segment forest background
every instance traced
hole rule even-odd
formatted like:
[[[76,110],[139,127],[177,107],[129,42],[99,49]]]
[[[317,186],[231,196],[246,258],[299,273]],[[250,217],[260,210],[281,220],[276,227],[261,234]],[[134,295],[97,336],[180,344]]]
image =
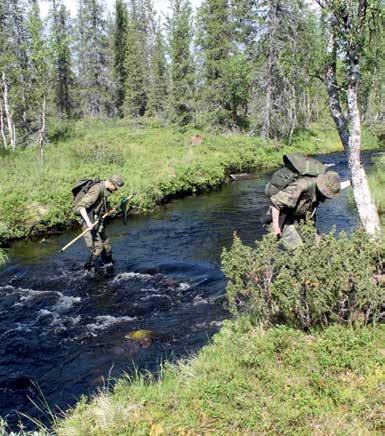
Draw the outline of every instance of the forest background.
[[[204,1],[194,16],[192,7],[188,0],[170,0],[168,16],[162,21],[149,0],[116,1],[114,14],[110,14],[100,0],[80,0],[77,16],[72,18],[63,1],[51,0],[48,16],[42,21],[38,1],[4,0],[0,6],[0,61],[1,79],[0,130],[3,149],[25,148],[34,143],[45,144],[67,134],[73,120],[94,118],[98,119],[156,117],[161,123],[231,132],[247,131],[265,138],[276,138],[289,142],[298,130],[329,119],[323,80],[325,44],[322,14],[313,2],[277,0],[218,0]],[[380,1],[377,26],[378,31],[370,35],[370,44],[366,44],[361,69],[360,107],[365,124],[381,124],[384,120],[384,35]],[[344,74],[342,62],[338,73]]]

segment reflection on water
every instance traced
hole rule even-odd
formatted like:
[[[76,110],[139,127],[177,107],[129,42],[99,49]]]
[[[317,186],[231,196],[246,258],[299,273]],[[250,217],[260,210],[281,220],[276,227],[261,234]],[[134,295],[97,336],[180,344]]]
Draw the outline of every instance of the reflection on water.
[[[225,280],[220,270],[220,255],[223,247],[231,246],[233,232],[236,231],[244,242],[251,244],[265,232],[261,220],[267,209],[267,202],[263,193],[267,175],[262,175],[253,180],[246,180],[230,184],[217,192],[175,201],[149,216],[132,216],[126,226],[117,221],[110,224],[109,231],[114,249],[116,268],[113,277],[89,276],[80,268],[88,256],[82,241],[60,256],[55,253],[77,233],[72,232],[34,242],[25,241],[16,243],[10,249],[11,262],[0,271],[0,415],[7,416],[10,423],[14,425],[17,419],[16,410],[46,420],[28,398],[39,401],[38,384],[50,406],[64,408],[74,403],[80,395],[91,393],[109,377],[116,377],[134,368],[156,370],[162,361],[187,355],[199,349],[220,326],[221,322],[227,315],[224,305]],[[318,225],[322,231],[328,231],[334,223],[338,231],[345,230],[350,231],[358,222],[356,211],[349,209],[345,193],[340,199],[328,202],[320,207]],[[340,153],[320,158],[327,163],[337,163],[336,170],[346,177],[346,162]],[[147,330],[152,334],[144,341],[134,341],[132,331]]]

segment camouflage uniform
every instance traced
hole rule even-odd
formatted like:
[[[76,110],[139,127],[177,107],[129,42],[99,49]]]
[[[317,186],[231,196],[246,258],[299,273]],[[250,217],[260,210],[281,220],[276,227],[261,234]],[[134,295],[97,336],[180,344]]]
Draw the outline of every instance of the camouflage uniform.
[[[316,208],[318,204],[317,197],[317,186],[315,177],[301,177],[271,197],[271,202],[276,208],[280,210],[280,215],[283,220],[281,227],[281,240],[286,248],[290,249],[294,249],[303,244],[299,229],[299,221],[314,217]]]
[[[108,196],[112,193],[106,188],[104,180],[92,186],[89,190],[80,200],[75,206],[74,211],[76,214],[80,214],[80,209],[85,208],[89,217],[91,222],[94,222],[106,212],[108,207],[107,200]],[[86,233],[84,237],[87,246],[95,257],[101,255],[107,259],[111,258],[112,250],[109,240],[106,235],[104,222],[103,222],[98,226],[97,230],[92,230]],[[83,231],[87,229],[87,225],[83,220],[82,227]]]

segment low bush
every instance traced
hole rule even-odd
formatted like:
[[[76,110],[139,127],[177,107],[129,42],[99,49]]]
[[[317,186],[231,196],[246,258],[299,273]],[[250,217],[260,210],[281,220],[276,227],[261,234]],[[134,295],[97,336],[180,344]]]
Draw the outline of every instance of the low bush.
[[[291,252],[283,250],[273,235],[267,235],[252,248],[244,245],[235,234],[232,249],[223,251],[222,260],[223,269],[228,279],[227,296],[231,310],[235,313],[246,312],[257,321],[269,324],[279,322],[307,330],[314,326],[324,326],[334,323],[350,324],[375,322],[380,316],[381,306],[385,303],[384,290],[380,282],[385,251],[384,243],[375,244],[363,231],[356,231],[350,237],[343,233],[337,239],[333,233],[317,238],[314,227],[306,224],[302,229],[304,245],[296,250]]]

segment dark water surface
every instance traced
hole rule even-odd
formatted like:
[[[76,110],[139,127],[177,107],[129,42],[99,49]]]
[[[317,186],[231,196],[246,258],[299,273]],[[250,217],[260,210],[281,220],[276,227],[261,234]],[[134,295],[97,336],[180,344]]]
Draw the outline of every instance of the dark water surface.
[[[13,244],[9,251],[11,262],[0,270],[0,414],[14,427],[19,418],[16,411],[45,420],[44,416],[30,401],[41,403],[40,389],[53,411],[72,405],[83,394],[89,395],[105,383],[134,368],[155,371],[162,361],[189,355],[202,347],[219,328],[222,320],[228,316],[224,306],[225,280],[220,270],[220,255],[223,247],[231,246],[233,232],[237,231],[244,242],[251,244],[264,233],[261,218],[268,205],[263,194],[267,174],[254,179],[236,182],[225,186],[220,191],[175,201],[148,216],[132,216],[126,226],[117,221],[110,224],[108,230],[113,244],[116,267],[112,278],[86,275],[81,268],[87,257],[87,251],[82,241],[60,256],[56,254],[58,249],[74,237],[75,233],[68,233],[34,242],[23,241]],[[345,194],[337,200],[331,201],[320,207],[318,225],[321,231],[328,231],[335,223],[337,231],[350,230],[358,223],[357,213],[349,207]],[[342,154],[333,154],[319,158],[326,163],[337,163],[336,170],[347,177],[346,161]],[[156,336],[149,341],[138,342],[126,337],[129,333],[141,329],[152,330]],[[365,160],[369,162],[371,154],[367,154]]]

